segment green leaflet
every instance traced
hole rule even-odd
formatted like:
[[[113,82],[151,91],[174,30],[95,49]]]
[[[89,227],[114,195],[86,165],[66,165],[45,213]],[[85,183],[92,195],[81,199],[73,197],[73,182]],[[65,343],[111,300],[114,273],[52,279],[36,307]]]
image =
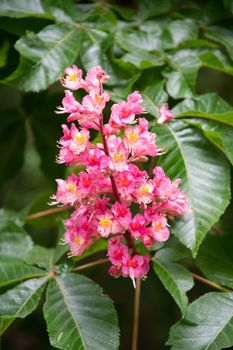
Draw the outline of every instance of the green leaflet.
[[[25,91],[38,91],[44,89],[58,79],[60,75],[62,75],[64,68],[71,65],[77,56],[80,48],[81,40],[81,30],[77,29],[74,25],[70,25],[61,23],[58,25],[50,25],[46,27],[37,34],[30,32],[23,36],[16,42],[15,47],[21,53],[20,63],[15,72],[10,77],[6,78],[4,82]],[[54,62],[56,62],[56,67],[54,70]]]
[[[154,127],[153,131],[158,135],[157,142],[166,152],[159,160],[157,164],[162,166],[165,170],[166,174],[172,178],[180,178],[182,181],[182,189],[187,193],[191,210],[181,218],[174,221],[173,226],[173,231],[182,243],[192,250],[193,255],[195,256],[202,241],[209,230],[225,210],[229,202],[230,197],[229,176],[229,168],[227,162],[214,151],[199,131],[180,121],[175,121],[167,125]],[[213,195],[215,199],[213,203]]]
[[[171,328],[170,334],[167,345],[171,345],[171,350],[216,350],[231,347],[233,344],[233,334],[232,330],[233,324],[233,293],[220,293],[215,292],[211,293],[208,293],[198,299],[189,306],[185,317]]]
[[[164,286],[174,299],[177,304],[180,308],[182,313],[184,314],[186,310],[188,303],[188,299],[185,293],[193,287],[193,280],[190,272],[182,265],[176,262],[183,256],[177,257],[174,254],[176,249],[172,247],[173,248],[168,248],[162,249],[157,252],[154,257],[154,264],[153,266],[156,273]]]
[[[72,274],[68,274],[65,276],[58,276],[54,279],[50,281],[47,291],[46,300],[44,307],[44,314],[47,324],[50,340],[52,345],[60,349],[81,350],[94,350],[98,349],[105,350],[117,350],[119,346],[117,320],[116,313],[112,304],[109,298],[103,294],[99,286],[84,276]]]

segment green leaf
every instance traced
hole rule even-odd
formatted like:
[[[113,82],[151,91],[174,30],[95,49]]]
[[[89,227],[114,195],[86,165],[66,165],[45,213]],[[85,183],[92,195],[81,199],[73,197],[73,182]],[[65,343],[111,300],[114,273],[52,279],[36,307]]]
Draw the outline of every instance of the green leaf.
[[[105,350],[117,350],[119,345],[117,321],[117,316],[111,301],[108,297],[102,294],[102,289],[92,281],[81,275],[69,274],[65,276],[58,276],[49,282],[44,309],[44,314],[47,324],[50,341],[53,346],[60,349],[81,350],[94,350],[98,349]]]
[[[9,42],[6,40],[5,40],[2,45],[0,49],[0,68],[4,67],[6,65],[7,61],[7,57],[10,46]]]
[[[230,29],[219,26],[210,26],[206,28],[205,29],[204,34],[206,38],[211,39],[212,41],[220,43],[222,45],[224,45],[230,56],[233,60],[233,31]]]
[[[233,346],[233,334],[232,330],[233,326],[233,293],[220,293],[215,292],[211,293],[208,293],[198,299],[189,306],[185,318],[180,321],[172,327],[167,345],[171,345],[171,350],[205,350],[203,349],[213,350],[224,349]]]
[[[180,50],[174,55],[169,55],[167,59],[170,66],[172,70],[168,71],[166,70],[163,74],[167,79],[166,87],[168,92],[170,96],[176,99],[178,98],[191,97],[195,95],[195,88],[197,76],[198,71],[201,65],[201,62],[197,55],[192,55],[192,50],[186,49]]]
[[[10,232],[4,232],[0,233],[0,261],[18,260],[23,258],[32,247],[33,243],[30,237],[24,233],[23,232],[19,227],[18,231]]]
[[[0,266],[0,277],[1,275],[0,283],[0,287],[5,286],[10,284],[37,277],[45,276],[45,272],[43,270],[33,267],[27,265],[22,263],[13,263],[9,262],[11,263],[1,263]]]
[[[211,120],[191,119],[186,119],[188,120],[184,120],[189,124],[198,127],[209,140],[224,153],[231,163],[233,166],[233,142],[232,144],[233,136],[233,128],[230,126],[217,122]]]
[[[5,209],[0,209],[0,233],[5,231],[10,228],[13,230],[15,229],[21,232],[21,228],[25,225],[24,224],[26,217],[26,212],[22,211],[17,213],[13,211]]]
[[[48,18],[52,18],[52,16],[48,14],[45,13],[44,9],[40,0],[33,1],[23,0],[18,1],[16,0],[1,0],[0,5],[0,16],[4,16],[18,18],[32,16],[39,16]]]
[[[176,48],[179,44],[184,43],[188,41],[197,39],[198,37],[198,28],[197,23],[190,19],[184,19],[182,20],[177,20],[173,21],[167,26],[164,28],[170,33],[173,43],[173,47]]]
[[[192,277],[191,273],[182,265],[175,262],[180,259],[174,258],[174,248],[166,248],[161,250],[160,250],[155,254],[154,269],[159,278],[164,286],[174,299],[177,304],[181,310],[182,314],[184,314],[186,310],[188,303],[188,299],[185,293],[192,288],[194,283]]]
[[[60,94],[54,94],[50,95],[46,94],[48,95],[42,97],[39,101],[39,106],[35,105],[34,109],[31,114],[31,117],[29,121],[33,134],[36,148],[41,158],[40,166],[45,175],[49,178],[55,179],[56,178],[60,178],[64,176],[65,167],[58,164],[55,161],[58,151],[57,142],[61,136],[61,121],[59,117],[54,113],[54,107],[60,105],[62,97]],[[49,196],[45,199],[46,204],[49,200]],[[44,132],[44,127],[46,124],[46,132]],[[47,218],[43,218],[43,220],[47,220],[51,220]]]
[[[60,21],[67,22],[72,22],[73,13],[74,9],[72,0],[66,0],[65,2],[61,0],[32,0],[34,1],[22,0],[19,1],[15,0],[1,0],[0,5],[0,16],[12,17],[13,18],[36,17],[40,17],[50,19],[56,19]]]
[[[18,110],[2,110],[1,112],[2,116],[0,120],[0,134],[1,142],[0,146],[1,158],[0,187],[6,182],[16,175],[22,167],[24,160],[24,152],[26,140],[26,134],[25,121],[23,117]]]
[[[34,247],[28,251],[24,258],[24,260],[27,264],[31,265],[35,265],[39,267],[44,268],[48,270],[51,270],[53,266],[53,260],[55,251],[51,248],[46,248],[42,246],[36,245]]]
[[[139,2],[138,13],[138,17],[141,19],[147,19],[156,16],[161,15],[169,11],[172,5],[170,0],[165,0],[161,1],[157,0],[140,0]]]
[[[164,80],[163,80],[152,86],[149,86],[143,91],[142,96],[144,100],[143,103],[144,108],[145,106],[146,111],[150,113],[152,115],[158,118],[160,116],[159,109],[166,101],[167,103],[168,96],[164,89]]]
[[[158,126],[153,129],[157,135],[157,144],[168,152],[161,156],[158,162],[164,169],[167,175],[173,179],[178,178],[182,179],[182,190],[187,193],[191,210],[185,214],[182,218],[175,220],[172,225],[174,233],[184,245],[191,249],[194,256],[195,256],[202,241],[207,233],[224,211],[229,203],[230,195],[230,190],[229,185],[230,181],[229,166],[225,159],[219,155],[196,128],[188,127],[186,123],[178,121],[162,126]]]
[[[197,117],[209,119],[221,122],[222,123],[233,126],[233,107],[225,101],[220,97],[214,93],[208,93],[191,99],[186,99],[175,106],[172,111],[177,118],[182,117]]]
[[[37,34],[30,32],[23,36],[16,42],[15,47],[20,54],[20,63],[15,72],[4,80],[4,82],[25,91],[38,91],[46,88],[51,84],[56,81],[63,72],[64,68],[72,64],[77,56],[81,40],[81,31],[77,29],[74,25],[70,25],[61,23],[58,25],[50,25],[46,27]]]
[[[231,75],[233,75],[233,69],[231,60],[221,51],[219,50],[210,50],[209,48],[207,52],[207,50],[203,50],[198,56],[202,62],[202,66],[214,69],[225,73]]]
[[[153,54],[146,51],[143,51],[138,49],[133,52],[128,53],[124,54],[121,58],[124,62],[129,62],[134,65],[138,68],[143,69],[141,70],[146,69],[152,67],[160,66],[164,64],[162,57],[160,53],[153,53]]]
[[[231,236],[214,236],[209,234],[201,246],[197,256],[196,263],[203,273],[208,278],[220,284],[224,285],[228,287],[233,288],[233,258],[232,254],[233,244],[233,240]]]
[[[107,250],[107,241],[103,239],[99,239],[98,241],[93,244],[87,249],[84,252],[81,256],[75,258],[79,261],[85,258],[86,258],[91,255],[101,251]]]
[[[34,310],[36,309],[42,293],[45,287],[45,283],[47,282],[47,278],[42,277],[35,279],[31,279],[21,283],[14,288],[9,290],[3,294],[0,295],[0,315],[3,319],[3,324],[1,324],[0,335],[4,333],[5,331],[14,320],[16,318],[24,318]]]
[[[118,31],[115,38],[117,43],[118,43],[121,48],[127,51],[134,52],[137,50],[141,51],[142,50],[150,52],[153,51],[160,51],[162,48],[161,33],[152,33],[141,31],[127,32],[129,31]]]

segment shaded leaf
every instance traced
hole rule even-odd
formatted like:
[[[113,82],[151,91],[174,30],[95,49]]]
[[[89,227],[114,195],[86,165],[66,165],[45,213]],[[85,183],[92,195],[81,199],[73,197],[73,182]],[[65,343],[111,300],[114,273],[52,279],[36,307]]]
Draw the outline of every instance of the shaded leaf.
[[[53,266],[53,262],[54,254],[55,252],[53,248],[46,248],[42,246],[36,245],[31,249],[30,249],[24,257],[24,261],[28,264],[31,265],[35,265],[39,267],[44,268],[48,270],[51,270]]]
[[[17,229],[20,233],[23,226],[27,215],[26,211],[22,211],[17,213],[13,211],[5,209],[1,208],[3,209],[0,209],[0,233],[5,231],[9,229],[13,230]]]
[[[232,144],[233,136],[233,129],[232,127],[215,121],[209,120],[191,119],[187,119],[186,122],[199,128],[208,139],[217,147],[224,153],[231,163],[232,165],[233,163],[233,142]]]
[[[176,117],[197,117],[209,119],[233,126],[233,107],[225,101],[220,97],[214,93],[209,93],[190,99],[186,99],[175,106],[172,111]]]
[[[171,350],[188,350],[186,349],[195,350],[216,350],[231,347],[233,344],[233,334],[232,330],[233,326],[233,293],[220,293],[214,292],[212,293],[208,293],[198,299],[189,306],[185,318],[180,321],[172,327],[167,345],[171,345]]]
[[[201,61],[203,66],[221,71],[230,75],[233,75],[233,68],[231,60],[221,51],[219,50],[211,50],[209,49],[208,51],[206,50],[203,51],[198,55]]]
[[[171,97],[176,98],[191,97],[195,95],[195,88],[197,76],[198,71],[201,65],[201,62],[198,56],[192,54],[192,50],[184,49],[185,50],[180,50],[175,54],[171,56],[168,56],[168,62],[172,70],[168,71],[166,70],[163,74],[167,79],[166,87],[168,92]]]
[[[58,276],[54,279],[50,281],[47,291],[46,300],[44,307],[44,314],[47,324],[51,344],[60,349],[67,349],[74,350],[79,349],[92,350],[100,349],[105,350],[117,350],[119,345],[117,321],[117,316],[111,301],[107,296],[103,295],[100,287],[92,281],[81,275],[69,274],[65,276]]]
[[[233,258],[232,254],[233,244],[233,240],[231,236],[224,236],[222,237],[218,236],[214,236],[209,234],[201,246],[197,256],[196,262],[198,266],[206,277],[220,284],[224,285],[228,287],[233,288]]]
[[[138,17],[142,18],[140,19],[145,19],[160,15],[165,13],[169,11],[172,5],[170,0],[163,0],[162,2],[158,0],[140,0],[139,2],[138,13]]]
[[[148,86],[143,92],[142,94],[143,98],[144,99],[143,104],[147,112],[148,112],[152,115],[158,118],[160,116],[159,109],[166,101],[167,103],[168,96],[164,89],[164,82],[163,80],[158,83],[152,86]]]
[[[206,28],[205,29],[204,34],[207,38],[219,43],[222,45],[224,45],[230,56],[233,60],[233,31],[230,29],[219,26],[210,26]]]
[[[188,303],[188,299],[185,293],[192,288],[194,283],[193,284],[193,279],[191,273],[182,265],[176,262],[179,258],[175,258],[174,253],[175,248],[166,248],[161,250],[160,250],[155,254],[154,269],[159,278],[164,286],[174,299],[177,304],[180,308],[182,313],[184,314],[186,310]]]
[[[0,16],[5,16],[14,18],[33,17],[41,17],[51,19],[56,19],[65,22],[72,22],[73,13],[74,9],[72,0],[66,0],[65,2],[61,0],[35,0],[31,1],[23,0],[18,1],[16,0],[1,0],[0,5]]]
[[[230,195],[229,181],[230,183],[229,168],[227,162],[214,151],[206,140],[196,128],[189,127],[184,122],[174,121],[175,122],[162,126],[158,126],[153,129],[157,135],[157,144],[167,151],[158,161],[158,165],[162,166],[167,174],[173,179],[178,178],[182,179],[182,189],[187,193],[191,210],[185,214],[182,218],[175,220],[173,226],[173,231],[182,243],[192,250],[194,256],[206,234],[224,211],[229,203]]]
[[[2,232],[0,235],[0,260],[2,261],[7,260],[14,260],[23,259],[27,252],[32,248],[33,244],[33,243],[30,237],[24,233],[23,233],[21,229],[18,229],[18,231],[15,230],[11,232]]]
[[[24,152],[26,140],[26,134],[25,121],[22,115],[16,110],[1,110],[2,116],[0,120],[0,134],[1,142],[0,146],[1,158],[0,186],[16,175],[22,167],[24,160]]]

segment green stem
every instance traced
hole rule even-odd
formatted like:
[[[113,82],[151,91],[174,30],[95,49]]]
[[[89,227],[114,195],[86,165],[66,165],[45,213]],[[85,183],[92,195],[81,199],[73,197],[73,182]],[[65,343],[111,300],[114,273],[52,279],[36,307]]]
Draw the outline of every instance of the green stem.
[[[89,268],[95,266],[96,266],[110,262],[108,258],[103,258],[105,259],[101,259],[96,261],[81,265],[81,266],[76,267],[72,269],[72,272],[74,272]]]
[[[26,220],[29,221],[35,219],[37,219],[44,216],[52,215],[59,212],[64,211],[68,209],[67,207],[57,207],[59,208],[54,208],[42,211],[35,213],[32,214],[28,216]]]
[[[197,280],[210,286],[214,288],[223,292],[233,292],[233,290],[223,287],[220,285],[216,283],[201,276],[194,273],[192,273],[192,277]]]

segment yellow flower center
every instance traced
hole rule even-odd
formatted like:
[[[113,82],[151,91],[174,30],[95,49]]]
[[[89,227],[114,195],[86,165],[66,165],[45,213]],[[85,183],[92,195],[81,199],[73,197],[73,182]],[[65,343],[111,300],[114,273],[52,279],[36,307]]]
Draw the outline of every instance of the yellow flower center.
[[[104,98],[103,95],[100,95],[96,94],[94,98],[95,102],[95,103],[100,105],[103,101]]]
[[[131,132],[127,135],[127,139],[128,138],[130,142],[136,142],[138,138],[138,134],[135,132]]]
[[[73,193],[76,191],[76,187],[75,184],[71,183],[69,183],[68,186],[69,191]]]
[[[104,216],[106,217],[102,217],[99,222],[100,226],[105,227],[103,228],[110,226],[112,222],[110,217],[108,216]]]
[[[86,135],[84,134],[79,133],[75,135],[75,140],[78,144],[82,144],[81,145],[86,143]]]
[[[73,82],[77,82],[78,80],[78,76],[76,72],[71,72],[73,73],[68,74],[69,80]]]
[[[155,222],[153,226],[154,226],[155,229],[159,231],[160,230],[163,228],[163,223],[160,221],[156,221],[158,222]]]
[[[143,185],[140,187],[140,194],[143,195],[147,195],[150,191],[150,186],[147,184]]]
[[[120,162],[124,160],[124,155],[121,151],[121,153],[114,153],[112,157],[112,158],[114,161],[115,162]]]
[[[74,242],[78,244],[78,245],[82,245],[80,244],[82,243],[80,237],[77,235],[75,235]]]

